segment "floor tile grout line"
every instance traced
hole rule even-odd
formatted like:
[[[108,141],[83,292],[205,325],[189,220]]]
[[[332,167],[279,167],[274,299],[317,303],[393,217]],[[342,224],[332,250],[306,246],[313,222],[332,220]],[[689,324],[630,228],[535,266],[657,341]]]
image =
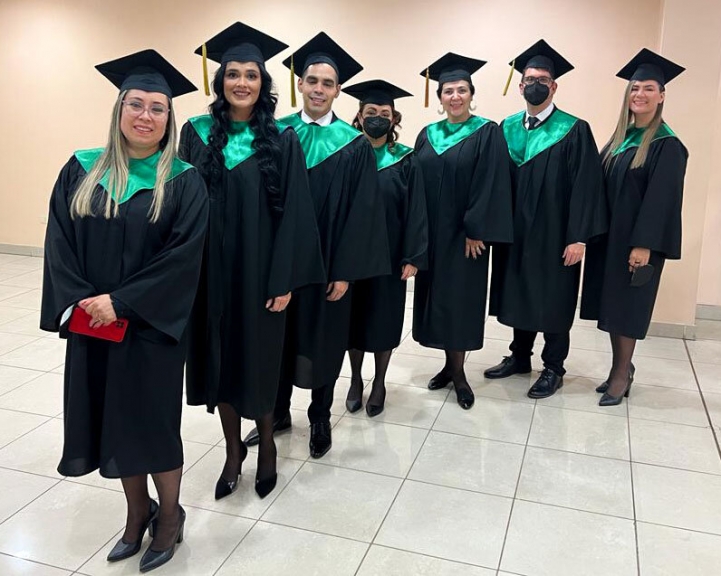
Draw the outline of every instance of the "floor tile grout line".
[[[233,548],[227,556],[223,560],[216,570],[213,572],[213,576],[215,576],[221,571],[223,567],[237,550],[252,531],[258,524],[261,520],[256,519],[253,524],[246,532],[237,544]]]
[[[33,560],[5,552],[0,552],[0,556],[4,556],[15,559],[34,564],[68,572],[72,576],[76,572],[75,570],[57,566],[36,560]]]
[[[636,564],[636,570],[637,576],[641,576],[639,540],[638,533],[638,521],[634,477],[634,467],[631,431],[631,419],[628,399],[625,403],[627,412],[627,432],[629,455],[629,463],[630,483],[632,503],[634,537]]]
[[[48,419],[44,422],[43,422],[17,437],[10,441],[5,444],[0,444],[0,451],[4,450],[4,449],[31,433],[55,419],[54,417],[42,416]]]
[[[516,502],[519,501],[518,496],[518,492],[529,446],[528,443],[530,440],[538,402],[533,404],[533,410],[530,422],[523,454],[519,470],[513,497],[512,498],[511,505],[501,548],[496,569],[498,573],[501,569],[501,568],[511,523]]]
[[[408,479],[408,475],[410,474],[418,459],[441,413],[450,396],[450,390],[448,390],[444,401],[435,417],[431,426],[427,431],[423,441],[405,476],[402,480],[392,500],[378,526],[365,553],[354,574],[356,576],[363,565],[382,528]]]
[[[12,514],[0,522],[0,526],[4,524],[23,510],[25,509],[58,485],[64,480],[58,479],[52,486],[50,486],[30,501],[23,506],[17,510]]]
[[[686,340],[684,340],[684,345],[686,349],[691,367],[701,399],[707,419],[709,423],[716,445],[719,456],[721,459],[721,444],[711,416],[708,407],[704,393],[700,385],[700,383],[692,357]]]

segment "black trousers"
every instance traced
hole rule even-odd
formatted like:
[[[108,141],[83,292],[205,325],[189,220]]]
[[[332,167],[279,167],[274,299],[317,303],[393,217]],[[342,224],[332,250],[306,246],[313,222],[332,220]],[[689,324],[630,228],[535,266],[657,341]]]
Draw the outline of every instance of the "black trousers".
[[[568,355],[570,346],[570,335],[567,331],[563,333],[544,333],[545,344],[541,356],[545,367],[562,376],[565,375],[564,362]],[[514,329],[514,339],[510,346],[513,355],[521,359],[526,358],[530,359],[533,352],[533,346],[538,332],[534,332]]]
[[[308,417],[311,424],[330,421],[332,403],[333,405],[335,383],[327,386],[322,387],[312,390],[312,400],[308,410]],[[291,404],[291,400],[293,389],[293,384],[289,381],[284,381],[282,378],[280,383],[274,412],[275,418],[280,418],[289,412]]]

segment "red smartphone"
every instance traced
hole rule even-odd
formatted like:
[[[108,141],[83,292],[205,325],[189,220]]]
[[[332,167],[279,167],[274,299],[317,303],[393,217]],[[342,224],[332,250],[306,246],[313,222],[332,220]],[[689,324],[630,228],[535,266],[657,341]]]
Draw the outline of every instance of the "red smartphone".
[[[68,327],[69,331],[74,333],[119,343],[123,340],[127,329],[128,323],[126,319],[118,319],[109,325],[91,329],[90,324],[92,317],[79,307],[75,307],[72,313]]]

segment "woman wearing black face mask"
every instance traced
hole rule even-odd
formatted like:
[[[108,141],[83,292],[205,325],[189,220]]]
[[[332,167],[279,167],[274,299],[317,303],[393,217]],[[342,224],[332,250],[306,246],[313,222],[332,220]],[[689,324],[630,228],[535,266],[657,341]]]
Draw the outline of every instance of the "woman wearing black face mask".
[[[375,353],[376,370],[371,392],[366,407],[367,416],[374,417],[383,412],[385,399],[385,376],[392,350],[400,343],[405,311],[406,281],[427,266],[427,221],[423,187],[412,149],[397,142],[397,128],[400,124],[401,114],[395,108],[394,99],[411,95],[383,80],[371,80],[343,89],[346,93],[360,100],[360,108],[352,126],[363,131],[375,150],[380,191],[384,200],[393,274],[361,281],[354,284],[349,352],[352,370],[351,384],[346,401],[348,412],[357,412],[362,406],[363,381],[360,375],[365,351]]]

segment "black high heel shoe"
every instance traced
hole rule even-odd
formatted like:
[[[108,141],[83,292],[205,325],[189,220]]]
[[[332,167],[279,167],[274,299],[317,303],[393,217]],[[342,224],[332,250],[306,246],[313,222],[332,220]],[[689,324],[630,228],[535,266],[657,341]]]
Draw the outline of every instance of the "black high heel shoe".
[[[143,538],[146,530],[149,531],[151,538],[153,535],[154,521],[156,520],[159,508],[158,503],[151,498],[149,508],[149,513],[148,517],[139,530],[138,536],[135,542],[131,543],[126,543],[122,538],[118,541],[110,552],[107,557],[107,562],[115,562],[123,560],[133,556],[139,552],[141,547]]]
[[[452,377],[443,371],[440,372],[433,377],[432,377],[427,386],[429,390],[437,390],[442,389],[448,386],[452,381]]]
[[[599,406],[605,407],[618,405],[622,402],[624,397],[627,398],[629,397],[630,391],[633,381],[633,376],[629,374],[626,387],[623,393],[617,397],[610,394],[606,391],[603,395],[599,402]]]
[[[609,386],[608,380],[606,380],[594,390],[598,393],[602,393],[602,394],[606,392]],[[631,363],[630,374],[632,381],[635,374],[635,367],[633,363]]]
[[[245,453],[241,459],[239,471],[238,475],[234,480],[230,481],[223,478],[222,473],[216,483],[215,490],[215,499],[219,500],[228,496],[234,492],[237,488],[239,483],[239,479],[242,471],[242,465],[248,454],[247,446],[245,446]]]
[[[256,478],[255,485],[255,490],[258,496],[263,499],[275,489],[277,482],[277,473],[269,477],[264,479],[260,479]]]
[[[348,391],[347,397],[345,403],[346,408],[349,413],[354,413],[358,411],[362,408],[363,388],[363,381],[359,378],[361,384],[354,383],[354,379],[352,377],[351,381],[351,385]],[[351,393],[355,391],[357,387],[360,391],[359,395],[352,395]]]
[[[371,418],[375,417],[379,415],[384,411],[384,407],[386,396],[386,391],[385,386],[383,383],[382,393],[380,403],[371,403],[371,399],[373,396],[373,392],[372,390],[366,405],[366,411],[367,415]]]
[[[469,410],[473,406],[475,401],[475,397],[473,391],[472,391],[468,382],[464,381],[465,386],[460,388],[454,385],[458,405],[465,410]]]
[[[152,545],[147,549],[141,559],[139,567],[141,573],[148,572],[165,564],[173,558],[176,546],[183,542],[184,526],[186,518],[186,514],[182,506],[179,506],[180,514],[180,522],[177,535],[172,545],[167,549],[160,551],[153,550]]]

